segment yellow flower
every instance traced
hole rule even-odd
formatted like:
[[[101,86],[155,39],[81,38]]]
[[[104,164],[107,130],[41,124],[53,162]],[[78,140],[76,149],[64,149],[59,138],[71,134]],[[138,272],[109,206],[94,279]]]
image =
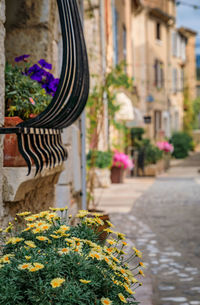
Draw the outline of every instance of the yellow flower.
[[[13,237],[9,239],[6,243],[7,244],[15,244],[19,242],[25,240],[23,238],[15,237],[17,238]]]
[[[106,298],[102,297],[101,299],[101,303],[104,305],[110,305],[114,303],[108,298]]]
[[[102,255],[98,254],[97,252],[93,252],[91,251],[88,256],[94,259],[95,258],[98,260],[102,260],[103,259]]]
[[[139,266],[140,266],[144,268],[146,268],[146,266],[141,262],[139,262]]]
[[[143,276],[144,277],[145,276],[142,270],[139,270],[138,273],[139,274]]]
[[[31,256],[25,256],[26,260],[30,260],[31,258]]]
[[[43,211],[39,213],[39,216],[42,218],[49,214],[49,211]]]
[[[114,225],[108,220],[106,220],[106,221],[109,226],[110,227],[114,227]]]
[[[12,231],[13,225],[12,224],[8,226],[4,231],[6,233],[8,233]]]
[[[46,215],[46,219],[49,221],[58,219],[58,215],[55,213],[48,213],[50,214]]]
[[[40,263],[36,263],[38,262],[34,263],[33,262],[34,267],[38,269],[37,270],[43,269],[44,267],[44,265]]]
[[[43,236],[36,236],[36,240],[37,239],[40,241],[49,241],[49,239],[47,237]]]
[[[84,284],[87,284],[91,282],[92,281],[88,280],[80,279],[79,281]]]
[[[42,231],[45,231],[49,229],[51,226],[50,224],[46,223],[40,227],[41,232]]]
[[[35,267],[33,266],[32,266],[29,268],[27,269],[31,272],[35,272],[39,270]]]
[[[33,266],[29,263],[26,263],[18,265],[18,269],[23,270],[31,268]]]
[[[61,286],[64,281],[65,283],[65,279],[61,278],[57,278],[53,279],[50,283],[53,288],[56,288]]]
[[[51,234],[50,235],[51,237],[55,239],[58,239],[62,237],[57,235]]]
[[[108,238],[107,242],[108,244],[113,245],[115,244],[115,241],[113,240],[109,240]]]
[[[123,242],[125,241],[122,242],[123,246],[126,246],[127,244],[127,242]]]
[[[135,292],[132,291],[128,286],[129,285],[124,284],[124,287],[129,294],[133,295]]]
[[[142,253],[134,247],[131,249],[133,249],[135,253],[135,257],[136,256],[140,258],[142,257]]]
[[[120,240],[126,239],[125,238],[125,234],[117,232],[116,233],[117,235]]]
[[[58,253],[62,255],[62,254],[66,254],[69,253],[70,250],[68,248],[64,248],[58,251]]]
[[[41,231],[41,229],[39,228],[35,228],[35,229],[31,231],[35,234],[42,232]]]
[[[18,213],[15,215],[19,216],[23,216],[21,217],[29,215],[32,213],[30,212],[21,212],[23,213]]]
[[[86,210],[79,210],[78,214],[75,216],[78,218],[83,218],[87,215],[88,215],[89,212]]]
[[[10,262],[10,257],[14,257],[14,255],[12,254],[6,254],[8,255],[4,255],[0,260],[0,262],[7,263],[9,264]]]
[[[103,230],[106,232],[109,233],[114,233],[114,231],[109,228],[107,228]]]
[[[124,303],[127,303],[126,299],[121,292],[120,294],[119,292],[118,296],[120,300]]]
[[[27,221],[31,221],[29,222],[35,221],[36,217],[32,215],[33,216],[29,216],[24,219]]]
[[[34,242],[30,241],[25,241],[24,243],[31,248],[36,248],[36,246]]]

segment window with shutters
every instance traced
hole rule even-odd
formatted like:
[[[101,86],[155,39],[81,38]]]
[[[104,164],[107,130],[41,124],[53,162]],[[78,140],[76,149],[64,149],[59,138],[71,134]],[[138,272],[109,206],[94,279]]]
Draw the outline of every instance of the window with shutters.
[[[161,40],[161,25],[158,21],[156,24],[156,38],[157,40]]]
[[[124,66],[125,72],[126,73],[127,71],[126,65],[127,59],[127,33],[125,25],[123,25],[123,57],[125,64],[125,68]]]
[[[174,31],[172,31],[172,54],[173,56],[177,56],[177,33]]]
[[[157,89],[160,89],[164,87],[164,74],[163,63],[161,61],[157,60],[155,60],[155,85]]]
[[[172,70],[172,91],[175,95],[177,92],[177,70],[178,69],[174,68]]]
[[[117,10],[115,6],[114,5],[112,9],[113,13],[113,46],[114,50],[113,48],[114,58],[114,65],[116,66],[118,64],[119,58],[118,40],[118,14]]]

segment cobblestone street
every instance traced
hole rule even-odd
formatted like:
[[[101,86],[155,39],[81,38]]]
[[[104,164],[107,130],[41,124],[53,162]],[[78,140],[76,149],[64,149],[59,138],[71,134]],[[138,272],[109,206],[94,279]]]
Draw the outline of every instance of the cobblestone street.
[[[127,213],[112,213],[111,218],[112,222],[116,224],[118,229],[126,233],[129,240],[135,244],[143,253],[143,259],[147,266],[143,287],[136,294],[138,300],[141,300],[141,305],[196,305],[200,304],[200,176],[198,172],[200,164],[200,154],[197,152],[184,161],[177,161],[175,165],[170,169],[168,173],[158,177],[152,185],[147,188],[139,198],[131,201],[132,209]],[[127,195],[134,192],[134,183],[133,188],[129,187],[129,191]],[[146,183],[144,178],[137,180]],[[114,199],[112,204],[114,207]]]

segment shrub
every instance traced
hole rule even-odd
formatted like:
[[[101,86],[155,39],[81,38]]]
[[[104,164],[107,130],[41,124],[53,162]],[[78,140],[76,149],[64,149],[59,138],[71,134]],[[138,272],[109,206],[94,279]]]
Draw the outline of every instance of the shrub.
[[[189,151],[193,149],[194,147],[193,140],[191,136],[184,132],[177,132],[173,134],[170,140],[174,147],[173,156],[178,159],[180,158],[184,158],[188,156]]]
[[[132,129],[131,127],[131,136],[135,141],[135,139],[142,140],[142,137],[145,132],[144,128],[137,127],[133,127]]]
[[[77,226],[70,226],[69,221],[67,217],[59,218],[55,211],[45,211],[31,216],[27,211],[18,215],[15,225],[9,224],[8,228],[1,232],[0,278],[0,304],[9,305],[32,305],[45,305],[49,304],[58,305],[84,305],[97,304],[95,305],[107,304],[120,305],[125,303],[130,304],[138,304],[134,297],[134,290],[141,285],[135,277],[143,275],[141,268],[143,265],[138,258],[142,255],[137,249],[132,248],[131,259],[124,254],[128,244],[124,241],[124,235],[113,231],[109,228],[105,229],[109,237],[105,243],[101,243],[98,238],[99,236],[98,230],[100,225],[104,224],[98,214],[88,215],[88,211],[79,211],[77,216],[80,220]],[[128,263],[132,258],[135,262],[135,266],[132,266],[134,274],[130,270]],[[21,218],[25,225],[20,229],[16,225]],[[111,226],[110,221],[107,225]],[[62,211],[65,209],[56,209]]]
[[[144,160],[144,161],[146,165],[151,164],[156,164],[161,158],[162,160],[163,152],[159,148],[151,143],[149,139],[144,139],[140,142],[139,149],[139,153],[140,157],[142,153]]]
[[[98,151],[90,150],[88,154],[87,155],[87,166],[89,167],[93,166],[102,169],[111,167],[112,163],[112,152],[110,151]]]

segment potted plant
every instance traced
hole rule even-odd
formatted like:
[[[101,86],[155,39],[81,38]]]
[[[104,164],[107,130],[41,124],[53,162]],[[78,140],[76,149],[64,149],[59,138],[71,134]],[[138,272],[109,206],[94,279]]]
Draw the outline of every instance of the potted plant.
[[[97,188],[95,187],[105,188],[110,186],[110,170],[109,170],[112,165],[112,153],[113,152],[109,151],[90,150],[87,155],[87,163],[88,173],[90,173],[89,169],[94,168],[94,187]]]
[[[13,127],[15,126],[24,120],[36,116],[46,108],[50,102],[57,88],[58,82],[48,70],[52,68],[51,65],[42,59],[38,63],[31,66],[27,61],[28,55],[23,55],[15,58],[16,63],[23,62],[23,66],[19,65],[12,66],[11,64],[6,63],[5,74],[5,120],[4,127]],[[4,166],[24,166],[26,165],[18,150],[17,140],[15,134],[7,134],[4,139]]]
[[[19,213],[14,224],[10,224],[5,230],[1,230],[0,279],[0,304],[30,304],[39,305],[50,304],[73,305],[84,305],[88,304],[105,305],[113,304],[117,305],[128,304],[138,304],[134,296],[134,292],[141,284],[139,281],[141,276],[144,275],[142,270],[143,264],[140,260],[141,256],[141,252],[135,248],[130,249],[127,245],[124,234],[114,231],[110,228],[104,229],[109,236],[104,244],[98,238],[98,226],[101,221],[98,214],[93,218],[87,216],[89,211],[79,211],[77,216],[79,223],[75,226],[71,226],[68,218],[64,209],[53,209],[32,215],[27,212]],[[55,210],[61,211],[63,218],[58,216]],[[109,226],[113,225],[109,222]]]
[[[151,143],[149,139],[143,139],[143,140],[137,143],[138,147],[137,169],[137,174],[140,175],[151,176],[155,176],[159,173],[163,171],[164,167],[162,157],[163,159],[163,151],[158,148],[158,147]]]
[[[167,141],[163,141],[161,142],[157,142],[157,147],[162,151],[163,151],[164,164],[164,168],[165,170],[169,169],[170,165],[170,161],[171,155],[173,152],[174,148],[172,144],[171,144]]]
[[[123,183],[124,179],[125,171],[126,169],[130,169],[130,170],[134,168],[133,162],[128,155],[125,154],[117,151],[116,150],[113,156],[113,161],[111,171],[111,179],[112,183]]]

